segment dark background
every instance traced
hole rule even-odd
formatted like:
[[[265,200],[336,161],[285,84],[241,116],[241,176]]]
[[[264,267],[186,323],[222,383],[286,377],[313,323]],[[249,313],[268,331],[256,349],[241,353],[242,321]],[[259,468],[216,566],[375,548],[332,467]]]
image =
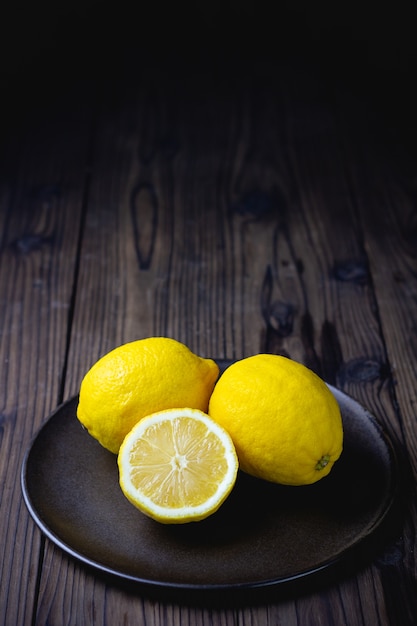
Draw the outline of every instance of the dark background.
[[[295,73],[301,70],[313,73],[332,88],[343,86],[359,96],[375,115],[382,118],[387,128],[413,149],[416,134],[414,83],[416,75],[416,38],[411,3],[312,2],[303,0],[281,2],[216,0],[209,3],[157,0],[151,2],[107,2],[92,0],[59,3],[43,0],[39,2],[8,3],[2,8],[0,42],[0,86],[3,106],[7,107],[8,119],[18,118],[23,108],[29,107],[69,82],[76,84],[81,76],[92,81],[109,80],[127,64],[139,75],[146,68],[159,69],[166,64],[186,80],[191,76],[190,70],[213,75],[230,74],[245,80],[256,63],[272,81],[283,66]]]

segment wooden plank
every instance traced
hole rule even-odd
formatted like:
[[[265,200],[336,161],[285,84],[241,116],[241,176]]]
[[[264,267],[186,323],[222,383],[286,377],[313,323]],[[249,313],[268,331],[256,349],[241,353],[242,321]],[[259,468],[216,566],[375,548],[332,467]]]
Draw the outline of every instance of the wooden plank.
[[[416,536],[415,527],[417,516],[417,467],[415,418],[417,359],[416,329],[415,322],[417,318],[417,262],[416,215],[414,195],[414,182],[415,160],[402,150],[399,138],[394,136],[387,145],[356,153],[350,173],[353,187],[358,198],[358,208],[366,235],[364,244],[369,260],[376,297],[376,312],[383,336],[389,369],[390,392],[395,410],[395,420],[391,415],[387,424],[387,417],[382,410],[380,416],[396,441],[400,460],[408,459],[409,465],[405,466],[401,475],[404,504],[405,521],[402,535],[386,561],[387,566],[381,573],[386,587],[393,585],[393,593],[389,600],[391,611],[395,615],[401,605],[404,623],[412,623],[417,610],[417,601],[413,592],[407,601],[405,594],[416,586]]]
[[[23,503],[20,487],[20,471],[24,453],[34,433],[63,396],[61,386],[65,371],[66,339],[70,321],[88,147],[85,118],[77,110],[71,115],[54,113],[54,96],[50,99],[52,111],[41,97],[33,109],[20,110],[19,125],[15,118],[7,118],[13,131],[5,135],[0,157],[2,176],[0,218],[3,235],[0,254],[0,315],[1,323],[0,346],[0,386],[2,393],[0,425],[0,526],[2,530],[0,565],[0,622],[6,624],[31,624],[36,601],[37,577],[42,558],[43,542]]]
[[[415,321],[416,317],[417,271],[416,216],[414,197],[414,162],[401,152],[401,146],[395,140],[386,147],[382,146],[383,158],[375,149],[356,153],[350,173],[354,193],[358,196],[358,209],[366,235],[364,240],[376,293],[376,301],[380,323],[395,385],[394,392],[401,411],[402,419],[398,426],[397,437],[411,443],[409,452],[414,474],[417,474],[417,464],[412,452],[415,447],[414,415],[416,367]]]

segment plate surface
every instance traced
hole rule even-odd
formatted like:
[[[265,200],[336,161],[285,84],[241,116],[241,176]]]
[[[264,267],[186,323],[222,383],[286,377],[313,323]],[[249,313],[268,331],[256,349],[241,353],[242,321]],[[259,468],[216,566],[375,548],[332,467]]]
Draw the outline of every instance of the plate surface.
[[[67,553],[102,572],[155,589],[215,590],[252,589],[305,579],[344,560],[380,527],[392,507],[397,485],[397,464],[391,443],[375,419],[354,400],[330,386],[340,406],[345,430],[344,451],[329,476],[308,487],[288,487],[270,484],[240,473],[234,490],[218,512],[204,521],[183,525],[162,525],[146,517],[127,501],[119,488],[116,456],[102,448],[81,426],[76,417],[77,396],[58,407],[39,431],[26,454],[22,468],[22,490],[29,512],[45,535]]]

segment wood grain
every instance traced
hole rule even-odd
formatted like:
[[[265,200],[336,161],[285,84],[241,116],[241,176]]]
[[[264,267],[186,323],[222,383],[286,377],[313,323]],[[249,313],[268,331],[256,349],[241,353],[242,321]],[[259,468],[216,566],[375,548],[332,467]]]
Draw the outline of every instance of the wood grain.
[[[82,210],[85,172],[88,144],[88,132],[85,116],[75,115],[71,121],[66,114],[47,117],[35,110],[22,124],[13,143],[3,145],[2,160],[6,164],[1,206],[2,238],[0,271],[1,323],[0,345],[2,402],[0,424],[0,488],[1,506],[0,521],[2,532],[1,552],[0,623],[30,624],[36,602],[37,579],[42,562],[43,542],[23,503],[20,488],[20,471],[24,453],[34,433],[62,398],[62,386],[65,375],[67,340],[70,324],[78,241]]]
[[[417,609],[414,591],[416,576],[415,551],[417,445],[415,428],[416,326],[416,229],[414,163],[398,146],[395,154],[377,124],[369,126],[366,108],[357,107],[344,89],[330,89],[313,75],[255,66],[250,74],[188,73],[186,82],[170,65],[165,73],[125,66],[98,86],[95,110],[90,103],[74,109],[74,96],[45,112],[37,109],[21,128],[8,168],[8,183],[0,188],[2,241],[0,275],[2,326],[0,349],[4,395],[0,426],[1,521],[5,531],[0,608],[4,623],[71,624],[235,625],[394,624],[412,625]],[[15,488],[23,453],[33,433],[56,404],[77,392],[84,373],[100,356],[121,343],[150,335],[173,336],[203,356],[234,359],[262,351],[285,354],[308,365],[328,381],[356,398],[378,418],[411,464],[404,475],[408,490],[402,530],[367,563],[320,588],[251,606],[199,608],[185,602],[160,602],[106,581],[64,554],[36,531]]]

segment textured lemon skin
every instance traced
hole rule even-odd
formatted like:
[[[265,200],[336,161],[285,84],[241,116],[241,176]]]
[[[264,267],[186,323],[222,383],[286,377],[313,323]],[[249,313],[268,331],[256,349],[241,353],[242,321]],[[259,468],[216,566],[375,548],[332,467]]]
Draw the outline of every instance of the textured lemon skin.
[[[236,448],[241,469],[252,475],[272,482],[289,485],[304,485],[313,483],[328,475],[334,463],[341,456],[343,445],[343,426],[340,410],[337,401],[323,380],[305,366],[280,355],[258,354],[236,362],[225,371],[217,382],[209,403],[209,415],[229,432]]]
[[[89,433],[100,442],[102,446],[117,454],[125,436],[144,416],[165,409],[187,406],[207,412],[209,398],[219,374],[219,368],[213,360],[202,358],[190,351],[188,347],[174,339],[163,337],[149,337],[121,345],[100,358],[86,374],[81,383],[77,416]]]
[[[163,411],[147,416],[137,423],[126,436],[118,452],[119,483],[122,491],[127,499],[145,515],[163,524],[183,524],[200,521],[214,514],[229,496],[236,481],[238,469],[238,460],[232,439],[228,433],[205,413],[199,410],[187,408],[177,408]],[[179,446],[185,454],[191,474],[196,485],[189,490],[189,500],[182,501],[181,505],[161,505],[164,495],[177,485],[181,480],[176,472],[175,451]],[[161,422],[167,423],[183,420],[189,422],[195,421],[195,428],[185,427],[185,432],[176,436],[162,438],[163,447],[158,450],[159,444],[149,431]],[[149,454],[135,454],[135,449],[140,439],[146,445],[141,447],[142,452],[149,445],[152,459],[149,466]],[[200,438],[202,426],[208,435],[206,443]],[[171,481],[166,468],[169,464],[174,469]],[[210,485],[208,496],[204,484],[207,479]],[[220,447],[223,451],[220,459],[216,456]],[[142,471],[144,475],[142,479],[137,477]],[[184,499],[184,489],[180,488],[181,494]],[[219,442],[213,443],[213,438]],[[219,465],[223,468],[220,472]]]

